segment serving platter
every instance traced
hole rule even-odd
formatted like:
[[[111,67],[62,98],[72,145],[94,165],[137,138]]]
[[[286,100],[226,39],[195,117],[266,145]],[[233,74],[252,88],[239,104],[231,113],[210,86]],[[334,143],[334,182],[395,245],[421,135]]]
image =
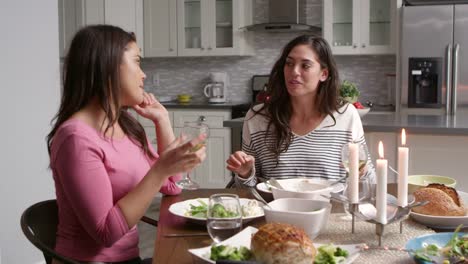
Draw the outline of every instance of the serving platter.
[[[468,227],[468,215],[462,216],[439,216],[427,215],[418,213],[411,211],[410,214],[411,218],[420,223],[426,226],[437,229],[454,229],[461,224],[464,227]],[[461,200],[463,200],[464,204],[468,206],[468,193],[460,191],[457,191]]]
[[[173,214],[184,218],[194,223],[199,224],[206,225],[206,218],[194,217],[195,216],[186,215],[187,211],[190,209],[190,205],[194,205],[197,206],[201,205],[200,200],[208,204],[208,198],[198,198],[194,199],[191,199],[172,204],[169,208],[169,212]],[[243,217],[243,224],[257,218],[264,216],[263,209],[259,215]],[[247,204],[251,199],[239,198],[240,205],[242,206]],[[261,208],[261,203],[260,206]]]
[[[223,241],[218,244],[224,245],[228,245],[237,247],[244,246],[250,249],[251,243],[251,239],[252,235],[256,233],[258,230],[256,227],[248,226],[240,232],[230,238]],[[345,262],[339,264],[349,264],[353,262],[359,255],[358,244],[350,244],[348,245],[334,245],[337,247],[347,250],[349,254]],[[189,252],[195,256],[209,263],[216,263],[209,258],[210,254],[211,246],[206,247],[193,249],[189,249]],[[317,248],[324,244],[314,243],[314,246]]]

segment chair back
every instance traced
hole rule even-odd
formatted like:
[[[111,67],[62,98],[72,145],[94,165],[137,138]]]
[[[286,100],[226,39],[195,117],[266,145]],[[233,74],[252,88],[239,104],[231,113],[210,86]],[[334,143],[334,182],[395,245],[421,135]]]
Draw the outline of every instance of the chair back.
[[[43,252],[47,264],[51,263],[53,258],[60,261],[65,264],[77,264],[79,263],[60,255],[54,250],[56,239],[56,234],[58,222],[58,208],[55,198],[54,200],[50,200],[39,202],[27,208],[23,213],[21,217],[21,227],[24,234],[31,243]]]

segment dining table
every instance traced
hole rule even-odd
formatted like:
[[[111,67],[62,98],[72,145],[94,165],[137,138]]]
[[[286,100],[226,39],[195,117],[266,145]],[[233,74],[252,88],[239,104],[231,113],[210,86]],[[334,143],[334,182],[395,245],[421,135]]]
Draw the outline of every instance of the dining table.
[[[195,223],[186,218],[175,215],[170,212],[169,208],[172,204],[184,201],[190,199],[203,198],[207,198],[216,193],[231,193],[236,194],[241,198],[256,199],[248,188],[231,188],[227,189],[211,189],[183,190],[180,195],[170,196],[163,196],[161,202],[159,219],[154,247],[153,264],[160,264],[171,263],[186,264],[207,263],[190,253],[189,249],[205,247],[211,245],[213,242],[207,232],[206,226],[199,223]],[[332,201],[332,208],[330,216],[344,213],[343,205]],[[243,227],[249,226],[258,227],[266,223],[265,218],[263,216],[246,223]],[[388,193],[395,195],[397,192],[397,184],[393,183],[388,183]],[[263,198],[267,201],[273,200],[273,196],[269,193],[260,192]],[[429,230],[433,233],[434,231],[425,227],[419,228],[417,235],[425,232],[425,230]],[[345,234],[330,234],[330,240]],[[401,252],[396,253],[402,255],[408,259],[408,263],[412,262],[408,255]],[[407,240],[405,236],[402,240]],[[398,262],[402,263],[400,258]],[[369,239],[365,237],[361,239]],[[343,231],[336,231],[339,233]]]

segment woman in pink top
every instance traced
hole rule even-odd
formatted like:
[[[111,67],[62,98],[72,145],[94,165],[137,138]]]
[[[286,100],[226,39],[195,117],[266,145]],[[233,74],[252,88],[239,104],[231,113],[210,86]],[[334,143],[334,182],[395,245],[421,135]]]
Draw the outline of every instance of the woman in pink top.
[[[180,179],[180,173],[191,170],[205,159],[205,147],[193,153],[188,151],[204,138],[204,136],[184,144],[184,138],[175,138],[167,111],[154,97],[143,90],[143,82],[146,77],[140,67],[140,50],[136,43],[134,34],[110,25],[96,25],[83,28],[74,37],[64,64],[61,106],[55,118],[55,122],[47,139],[50,156],[50,164],[53,174],[59,211],[59,222],[56,237],[56,252],[81,262],[116,263],[140,263],[136,225],[158,192],[175,195],[181,191],[174,183]],[[156,128],[158,154],[153,150],[141,125],[126,111],[129,106],[133,108],[138,114],[153,121]]]

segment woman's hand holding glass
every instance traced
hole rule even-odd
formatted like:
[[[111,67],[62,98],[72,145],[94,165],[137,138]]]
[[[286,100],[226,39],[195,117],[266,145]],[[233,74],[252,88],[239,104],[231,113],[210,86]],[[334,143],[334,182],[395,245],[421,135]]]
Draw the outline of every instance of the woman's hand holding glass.
[[[193,141],[193,139],[199,138],[203,135],[203,140],[199,140],[195,145],[193,145],[189,152],[197,153],[199,149],[205,148],[206,142],[207,137],[208,139],[209,133],[209,127],[205,124],[201,122],[185,122],[184,125],[181,136],[189,140]],[[190,174],[190,170],[188,170],[183,179],[176,183],[178,187],[182,189],[193,190],[198,189],[199,185],[191,179]]]
[[[158,160],[152,168],[157,171],[157,175],[164,175],[168,177],[179,173],[191,171],[202,162],[203,162],[206,157],[206,149],[204,146],[200,148],[196,151],[191,151],[198,145],[206,140],[206,135],[203,134],[187,142],[185,137],[181,136],[179,137],[167,147],[167,149],[162,152]]]
[[[207,214],[207,229],[210,236],[216,244],[234,235],[239,232],[242,228],[242,213],[238,195],[232,194],[214,194],[209,198]]]

